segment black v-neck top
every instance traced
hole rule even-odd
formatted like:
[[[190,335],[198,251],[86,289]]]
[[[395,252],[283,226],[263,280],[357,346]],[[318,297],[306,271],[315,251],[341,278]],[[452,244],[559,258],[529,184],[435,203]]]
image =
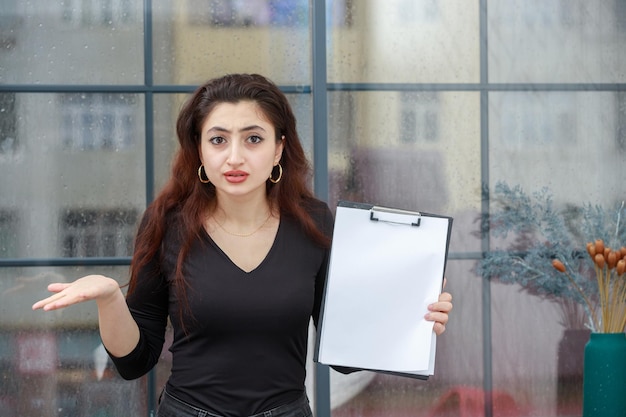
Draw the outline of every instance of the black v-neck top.
[[[195,241],[184,264],[189,311],[182,309],[172,285],[179,248],[173,223],[162,244],[162,256],[139,273],[136,289],[127,299],[128,306],[140,329],[140,340],[133,352],[122,358],[111,357],[122,377],[130,379],[142,376],[156,364],[161,354],[168,315],[175,335],[170,349],[173,359],[171,373],[166,386],[168,393],[195,406],[223,416],[243,416],[252,415],[294,401],[304,392],[305,370],[309,320],[317,322],[327,270],[329,250],[316,245],[293,219],[282,215],[273,245],[265,258],[256,269],[247,273],[234,264],[205,232]],[[330,237],[333,223],[332,214],[325,203],[315,200],[311,205],[310,212],[322,231]],[[184,329],[181,325],[180,310],[185,324]]]

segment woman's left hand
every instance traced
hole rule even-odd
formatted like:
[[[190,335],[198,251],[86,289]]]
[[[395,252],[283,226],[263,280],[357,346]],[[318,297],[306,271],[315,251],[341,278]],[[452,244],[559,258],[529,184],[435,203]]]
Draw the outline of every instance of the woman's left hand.
[[[425,319],[431,321],[435,321],[433,329],[436,335],[441,335],[445,331],[449,318],[449,313],[453,307],[451,294],[447,292],[442,292],[439,297],[437,302],[430,304],[428,307],[429,312],[426,314]],[[445,279],[444,281],[444,288],[445,286]]]

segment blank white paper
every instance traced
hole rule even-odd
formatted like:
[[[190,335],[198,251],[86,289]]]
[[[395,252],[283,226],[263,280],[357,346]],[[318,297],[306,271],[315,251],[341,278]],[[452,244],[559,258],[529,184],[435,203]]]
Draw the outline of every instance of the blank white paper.
[[[376,212],[377,221],[371,221],[369,209],[338,206],[336,214],[334,232],[318,344],[317,360],[325,364],[383,371],[429,375],[433,375],[436,347],[436,337],[433,331],[433,323],[424,319],[429,304],[437,301],[442,288],[451,218],[445,217],[420,216],[420,226],[410,226],[416,215]]]

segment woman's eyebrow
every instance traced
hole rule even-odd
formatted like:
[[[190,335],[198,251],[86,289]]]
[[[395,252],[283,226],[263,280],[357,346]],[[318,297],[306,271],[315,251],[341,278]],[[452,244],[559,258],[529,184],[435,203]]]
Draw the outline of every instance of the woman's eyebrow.
[[[264,128],[258,125],[250,125],[239,129],[239,132],[245,132],[255,130],[261,130],[265,132]],[[213,126],[206,131],[209,132],[220,132],[229,133],[232,132],[228,129],[223,127],[217,126]]]

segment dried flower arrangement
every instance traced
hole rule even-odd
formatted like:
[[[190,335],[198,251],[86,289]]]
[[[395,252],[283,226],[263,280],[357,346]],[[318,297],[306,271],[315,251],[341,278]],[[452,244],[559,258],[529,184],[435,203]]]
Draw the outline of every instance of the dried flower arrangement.
[[[618,251],[604,245],[604,240],[598,239],[596,241],[587,243],[587,251],[593,263],[598,287],[598,302],[594,304],[588,296],[579,288],[569,272],[565,264],[560,259],[554,259],[552,263],[553,267],[560,272],[565,274],[580,293],[591,314],[591,318],[595,331],[603,333],[615,333],[624,332],[626,325],[626,246],[622,246]],[[600,309],[600,316],[596,313]]]
[[[487,276],[504,283],[521,285],[522,290],[539,297],[555,301],[562,307],[561,323],[568,328],[576,328],[583,320],[585,326],[595,332],[601,331],[609,320],[618,322],[610,328],[620,327],[619,318],[607,319],[608,313],[603,310],[612,303],[619,304],[619,297],[623,301],[626,296],[619,292],[617,282],[623,282],[626,278],[618,273],[616,267],[608,270],[609,261],[605,258],[605,268],[600,268],[595,262],[590,262],[581,242],[610,242],[614,248],[619,246],[612,243],[626,242],[626,228],[620,227],[620,220],[624,205],[623,201],[617,209],[608,211],[597,205],[568,206],[557,210],[547,187],[530,195],[519,186],[511,187],[500,181],[490,196],[492,211],[482,223],[484,228],[481,232],[503,240],[507,245],[506,249],[488,251],[477,265],[477,272],[482,276]],[[553,266],[552,260],[557,260],[563,265],[565,274],[558,263]],[[594,257],[600,253],[594,244]],[[608,297],[614,297],[609,301],[602,301]],[[580,305],[584,313],[581,318]],[[618,251],[610,251],[617,256]],[[600,284],[610,283],[609,287]]]

